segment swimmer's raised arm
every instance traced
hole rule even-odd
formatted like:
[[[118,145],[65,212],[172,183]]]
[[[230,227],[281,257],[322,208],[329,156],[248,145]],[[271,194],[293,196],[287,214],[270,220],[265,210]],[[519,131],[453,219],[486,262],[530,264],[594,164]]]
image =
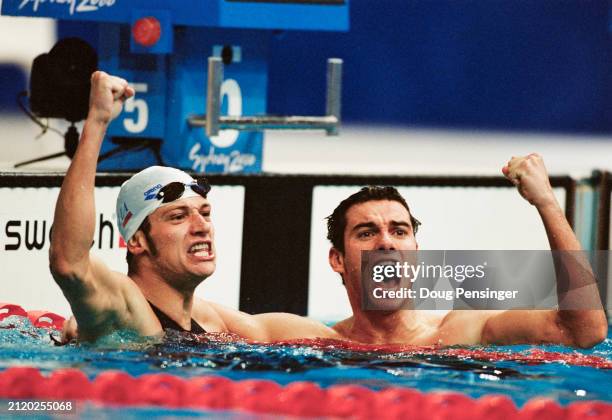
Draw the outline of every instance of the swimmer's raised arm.
[[[590,347],[604,340],[607,334],[607,321],[602,307],[598,289],[589,264],[580,253],[570,251],[581,251],[581,246],[566,218],[553,193],[542,157],[535,153],[524,157],[513,157],[502,169],[503,174],[517,187],[520,194],[538,210],[546,231],[552,251],[568,251],[554,259],[557,271],[567,278],[568,283],[557,281],[558,298],[561,304],[560,310],[516,311],[507,311],[491,317],[484,326],[483,337],[485,342],[508,344],[518,342],[538,342],[561,343],[578,347]]]
[[[253,341],[266,342],[299,339],[330,338],[341,338],[334,330],[320,322],[290,313],[267,313],[252,315],[226,307],[217,303],[208,302],[217,313],[225,325],[226,330]]]
[[[123,100],[134,93],[125,80],[110,76],[102,72],[95,72],[92,77],[89,112],[77,150],[63,182],[56,206],[50,256],[51,268],[58,272],[74,272],[83,275],[87,268],[89,251],[95,231],[95,213],[94,190],[97,161],[100,149],[108,124],[120,112]]]
[[[124,100],[134,95],[134,91],[125,80],[99,72],[92,74],[89,111],[75,155],[64,179],[55,209],[52,239],[50,251],[50,269],[56,281],[70,302],[78,319],[79,306],[87,305],[81,300],[86,292],[99,289],[102,284],[92,285],[93,278],[112,278],[110,272],[103,263],[91,259],[89,253],[95,230],[95,213],[94,190],[97,161],[101,146],[107,127],[111,120],[119,114]]]

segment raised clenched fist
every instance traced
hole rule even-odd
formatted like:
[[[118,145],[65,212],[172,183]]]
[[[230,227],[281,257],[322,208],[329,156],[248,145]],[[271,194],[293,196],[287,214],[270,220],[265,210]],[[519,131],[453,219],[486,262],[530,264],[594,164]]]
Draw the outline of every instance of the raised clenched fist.
[[[133,96],[135,92],[133,88],[129,86],[127,81],[121,78],[109,75],[101,71],[97,71],[92,74],[89,109],[88,119],[92,119],[97,122],[107,124],[113,119],[118,116],[122,109],[123,103],[126,99]]]
[[[520,157],[513,157],[502,169],[503,174],[517,187],[520,194],[535,207],[551,204],[557,204],[542,157],[538,153],[533,153],[526,156]]]

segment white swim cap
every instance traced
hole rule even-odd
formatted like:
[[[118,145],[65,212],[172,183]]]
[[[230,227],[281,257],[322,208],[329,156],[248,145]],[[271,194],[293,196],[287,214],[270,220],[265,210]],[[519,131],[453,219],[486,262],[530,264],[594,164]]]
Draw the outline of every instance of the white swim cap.
[[[163,205],[162,199],[158,197],[159,190],[171,183],[180,183],[186,186],[196,185],[196,180],[186,173],[176,168],[157,166],[151,166],[134,175],[122,184],[117,200],[116,207],[117,225],[120,233],[126,242],[133,236],[147,216]],[[198,193],[194,189],[186,187],[179,198],[186,198],[200,195],[205,196],[208,191]]]

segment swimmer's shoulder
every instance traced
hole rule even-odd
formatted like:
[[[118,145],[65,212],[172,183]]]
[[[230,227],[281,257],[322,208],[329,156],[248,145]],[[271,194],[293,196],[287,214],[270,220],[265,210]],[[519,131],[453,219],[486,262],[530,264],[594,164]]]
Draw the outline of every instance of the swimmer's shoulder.
[[[319,321],[302,316],[290,313],[264,313],[253,316],[259,325],[265,331],[266,341],[292,340],[301,339],[315,339],[319,338],[332,339],[342,338],[335,330]]]
[[[488,320],[493,316],[504,311],[484,310],[450,310],[443,318],[438,326],[437,337],[438,344],[446,346],[451,345],[475,345],[482,344],[482,336],[484,328]]]
[[[346,319],[338,322],[331,327],[335,333],[340,337],[338,338],[349,339],[350,337],[350,333],[349,333],[352,327],[353,323],[353,317],[350,317]]]
[[[194,296],[194,302],[192,310],[192,318],[208,332],[231,332],[225,320],[229,318],[234,317],[240,312],[234,309],[209,301]]]
[[[320,321],[310,318],[293,314],[282,313],[276,315],[285,322],[285,333],[288,337],[283,339],[302,338],[314,339],[318,338],[333,339],[341,339],[342,337],[336,330]]]
[[[91,340],[115,330],[132,330],[144,336],[152,336],[161,333],[161,326],[139,287],[128,275],[109,269],[102,260],[94,256],[90,256],[90,268],[91,274],[86,282],[74,285],[74,289],[65,291],[79,326],[79,337]]]
[[[318,321],[290,313],[266,313],[253,315],[233,309],[217,303],[206,301],[200,299],[198,307],[203,308],[208,307],[217,314],[208,313],[209,316],[215,316],[225,332],[233,333],[245,338],[258,341],[274,341],[307,338],[337,338],[338,334],[331,328]]]

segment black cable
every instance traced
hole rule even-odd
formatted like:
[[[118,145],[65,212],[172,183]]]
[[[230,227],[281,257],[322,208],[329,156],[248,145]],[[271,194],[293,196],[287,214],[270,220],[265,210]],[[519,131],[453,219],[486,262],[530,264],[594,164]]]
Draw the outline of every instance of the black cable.
[[[157,144],[154,144],[150,145],[158,161],[158,164],[161,166],[167,166],[165,163],[161,154],[161,143]]]
[[[122,152],[136,152],[148,149],[151,149],[157,160],[159,165],[166,166],[163,160],[160,149],[161,145],[160,143],[151,141],[148,139],[141,140],[135,139],[128,143],[119,146],[110,150],[99,156],[98,163],[115,155]]]
[[[51,131],[55,133],[64,138],[64,134],[59,130],[49,126],[48,121],[46,125],[35,115],[28,109],[26,107],[22,100],[23,97],[27,97],[28,91],[21,91],[17,96],[16,100],[17,104],[22,111],[35,123],[40,127],[41,127],[42,131],[36,138],[40,138],[42,136],[48,132],[46,131]]]
[[[115,148],[99,156],[98,163],[115,155],[122,152],[135,152],[139,151],[144,150],[150,147],[150,145],[145,143],[135,143],[137,144],[126,145],[122,145]]]

